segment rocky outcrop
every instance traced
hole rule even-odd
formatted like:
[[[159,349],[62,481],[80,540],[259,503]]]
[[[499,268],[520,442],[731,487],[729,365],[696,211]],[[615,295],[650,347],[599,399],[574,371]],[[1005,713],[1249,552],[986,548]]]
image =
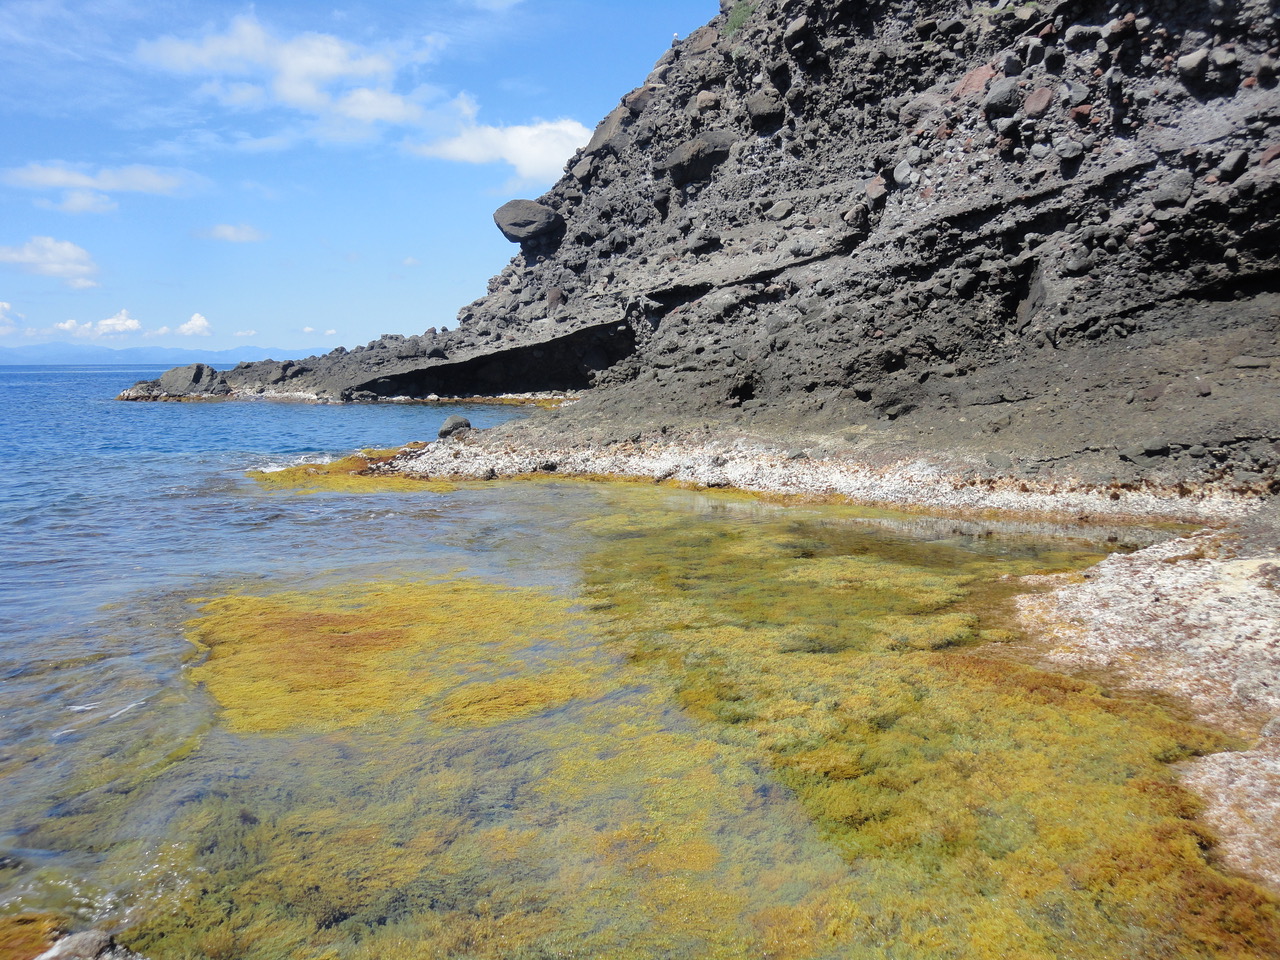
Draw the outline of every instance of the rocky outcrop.
[[[589,424],[704,418],[759,429],[802,421],[808,429],[992,452],[1029,471],[1083,461],[1122,480],[1163,469],[1266,485],[1275,481],[1280,400],[1280,101],[1275,14],[1264,0],[996,3],[976,8],[956,0],[764,0],[722,4],[719,16],[665,53],[642,84],[621,99],[547,195],[506,205],[496,219],[521,251],[450,331],[392,338],[292,365],[250,364],[222,374],[232,394],[307,395],[345,399],[594,387],[573,414]],[[538,207],[526,236],[515,222]]]

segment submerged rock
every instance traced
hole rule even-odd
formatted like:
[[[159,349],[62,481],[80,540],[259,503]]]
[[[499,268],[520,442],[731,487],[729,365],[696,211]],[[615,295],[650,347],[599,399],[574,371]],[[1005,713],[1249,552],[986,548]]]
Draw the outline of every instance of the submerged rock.
[[[69,935],[61,939],[50,948],[38,956],[35,960],[146,960],[143,956],[117,944],[114,937],[101,930],[90,930]]]

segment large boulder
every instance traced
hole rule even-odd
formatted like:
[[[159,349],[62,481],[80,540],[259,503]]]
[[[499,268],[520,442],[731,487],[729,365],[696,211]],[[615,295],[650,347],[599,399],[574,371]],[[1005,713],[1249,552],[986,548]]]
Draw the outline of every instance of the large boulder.
[[[735,133],[725,130],[714,130],[703,134],[679,145],[654,169],[658,172],[667,172],[675,184],[681,185],[709,179],[715,168],[728,157],[730,149],[738,138]]]
[[[775,128],[782,123],[785,117],[785,108],[781,100],[771,91],[764,90],[756,93],[746,99],[746,108],[751,124],[756,130],[767,130]]]
[[[531,200],[515,199],[501,206],[494,214],[494,221],[505,238],[512,242],[522,243],[553,233],[560,225],[562,221],[558,213],[549,207]]]

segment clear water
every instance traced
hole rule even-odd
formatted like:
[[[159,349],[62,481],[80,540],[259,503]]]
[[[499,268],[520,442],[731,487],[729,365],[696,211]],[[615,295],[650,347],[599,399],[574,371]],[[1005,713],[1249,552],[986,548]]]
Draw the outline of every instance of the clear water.
[[[447,514],[454,530],[466,529],[469,503],[437,496],[297,497],[265,495],[243,477],[246,470],[341,456],[362,447],[385,447],[433,437],[446,416],[460,412],[481,428],[522,414],[511,406],[321,405],[289,403],[139,404],[113,400],[123,387],[163,372],[153,367],[0,367],[0,709],[0,844],[22,848],[21,832],[48,804],[64,801],[61,790],[72,774],[136,736],[149,717],[172,723],[172,715],[147,710],[158,699],[187,696],[177,678],[190,648],[179,632],[188,597],[218,592],[220,585],[257,578],[304,580],[377,561],[381,568],[485,563],[483,555],[448,532],[427,530]],[[494,549],[518,533],[514,524],[484,528]],[[191,713],[178,721],[191,729],[208,719]],[[31,851],[33,856],[62,856],[51,851]]]
[[[725,957],[960,956],[902,943],[983,937],[1003,957],[1035,929],[1035,957],[1063,956],[1079,921],[1095,919],[1092,892],[1069,910],[1053,897],[998,896],[952,869],[981,847],[874,865],[873,817],[854,835],[805,790],[852,783],[841,765],[877,737],[898,737],[881,712],[915,710],[941,688],[928,736],[879,746],[885,763],[954,762],[999,795],[998,776],[1046,724],[1033,710],[999,738],[982,716],[987,679],[961,688],[931,643],[961,623],[902,614],[964,582],[1088,562],[1088,547],[967,534],[944,523],[767,506],[744,497],[563,482],[463,484],[457,490],[296,495],[261,489],[244,472],[432,438],[446,415],[461,411],[479,428],[522,414],[509,406],[337,406],[277,403],[133,404],[111,398],[157,368],[0,367],[0,863],[0,915],[50,910],[79,923],[127,929],[151,957]],[[438,616],[441,638],[355,664],[353,686],[386,703],[351,720],[341,700],[299,719],[264,693],[307,671],[291,641],[348,634],[328,629],[361,603],[369,584],[391,584],[368,609],[373,647],[386,641],[375,609],[407,600],[406,626]],[[248,597],[286,626],[266,660],[216,678],[189,639],[204,597]],[[1099,738],[1060,746],[1065,758],[1101,756],[1099,782],[1121,785],[1168,745],[1095,722],[1085,694],[1062,728]],[[1040,827],[1057,838],[1036,782],[1001,802],[1002,842],[983,855],[993,865]],[[1099,927],[1092,956],[1161,955],[1148,942],[1165,924],[1124,917]],[[526,590],[541,638],[525,645],[494,642],[473,658],[464,645],[501,617],[520,619],[512,590]],[[945,819],[954,803],[990,834],[992,806],[963,792],[930,802]],[[899,617],[887,633],[855,610],[854,584],[867,583],[855,602]],[[470,584],[439,617],[437,584]],[[949,819],[906,847],[923,849],[956,824]],[[1100,746],[1132,742],[1136,753],[1113,762]],[[969,897],[966,901],[935,917],[938,897]],[[1064,868],[1061,888],[1075,896],[1078,875]],[[797,756],[832,780],[796,772]]]

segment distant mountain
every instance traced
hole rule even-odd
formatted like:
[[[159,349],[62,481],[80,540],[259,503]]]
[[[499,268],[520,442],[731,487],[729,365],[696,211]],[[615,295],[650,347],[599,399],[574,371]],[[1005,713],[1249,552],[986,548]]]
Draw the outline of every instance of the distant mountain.
[[[304,351],[293,349],[264,348],[247,345],[224,350],[204,350],[181,348],[151,347],[110,348],[98,345],[63,342],[52,342],[14,347],[0,347],[0,365],[81,364],[154,364],[174,366],[200,362],[222,369],[243,361],[258,361],[268,359],[284,359],[303,355]],[[317,354],[327,352],[319,349],[310,352]]]

